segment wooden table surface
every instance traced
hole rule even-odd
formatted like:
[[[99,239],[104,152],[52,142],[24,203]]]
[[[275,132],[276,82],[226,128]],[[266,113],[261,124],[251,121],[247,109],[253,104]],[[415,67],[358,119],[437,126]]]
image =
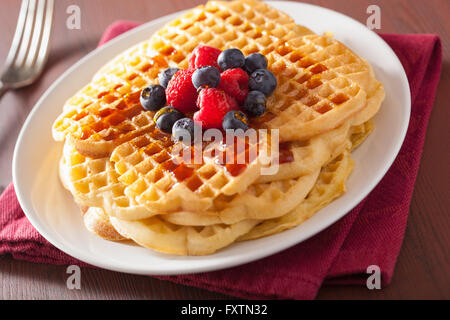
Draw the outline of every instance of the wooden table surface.
[[[304,1],[339,11],[365,23],[368,16],[366,10],[369,5],[376,4],[381,8],[381,33],[436,33],[442,38],[444,58],[442,75],[430,121],[420,168],[412,201],[406,234],[391,285],[381,290],[370,291],[362,286],[323,286],[318,295],[318,299],[405,299],[450,298],[450,219],[448,214],[450,206],[450,155],[449,105],[450,97],[450,23],[448,16],[450,9],[450,0],[312,0]],[[11,180],[11,163],[14,145],[21,126],[28,113],[41,95],[58,76],[79,59],[95,48],[102,33],[109,24],[120,19],[147,21],[200,4],[204,0],[57,0],[54,25],[49,60],[44,74],[35,84],[23,89],[7,93],[0,101],[0,187],[4,188]],[[67,290],[66,285],[66,267],[31,263],[13,260],[10,256],[0,256],[0,299],[227,299],[229,296],[158,280],[149,277],[123,274],[102,270],[82,269],[82,290]],[[6,57],[15,27],[20,4],[20,0],[1,0],[0,5],[0,61]],[[81,8],[81,30],[66,29],[67,6],[75,4]]]

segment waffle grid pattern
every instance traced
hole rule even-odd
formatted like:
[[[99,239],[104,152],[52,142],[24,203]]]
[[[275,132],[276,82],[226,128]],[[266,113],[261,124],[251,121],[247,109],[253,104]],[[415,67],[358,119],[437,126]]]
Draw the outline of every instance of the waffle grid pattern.
[[[269,109],[280,120],[274,119],[269,123],[273,127],[289,118],[296,117],[299,123],[310,122],[331,109],[335,104],[362,105],[357,101],[351,102],[355,95],[361,93],[357,85],[329,70],[324,71],[324,65],[318,62],[312,64],[307,52],[313,45],[306,46],[305,50],[292,52],[286,57],[288,51],[286,45],[274,49],[274,43],[282,44],[298,39],[299,35],[310,34],[309,30],[296,25],[290,18],[265,4],[252,1],[240,1],[227,3],[209,2],[204,9],[195,9],[171,23],[153,36],[151,40],[140,44],[115,59],[100,70],[89,85],[67,103],[66,113],[59,117],[54,126],[54,135],[59,140],[69,133],[80,145],[84,142],[79,140],[108,141],[116,138],[120,141],[126,141],[132,138],[127,134],[132,127],[137,128],[139,124],[133,124],[135,115],[139,112],[137,94],[147,84],[156,82],[157,74],[168,65],[177,65],[187,68],[187,59],[190,53],[200,42],[223,49],[227,47],[239,47],[246,55],[257,51],[265,52],[268,56],[272,71],[276,74],[280,73],[278,90],[269,101]],[[121,117],[115,114],[109,115],[116,121],[101,121],[99,114],[118,109]],[[289,127],[285,130],[280,126],[282,140],[293,132]],[[111,147],[97,154],[104,155],[111,151]],[[77,147],[79,151],[87,154],[85,148]],[[292,104],[296,99],[301,99],[301,104]],[[293,72],[297,73],[295,80],[291,79]],[[89,144],[89,148],[95,148],[95,144]],[[133,102],[128,107],[127,99]],[[336,117],[340,121],[346,117]],[[315,128],[320,127],[316,120]],[[243,8],[243,13],[237,13]],[[298,136],[294,138],[306,138]]]
[[[173,223],[183,225],[208,225],[220,223],[233,224],[248,219],[269,219],[277,217],[287,213],[300,203],[312,188],[317,178],[320,168],[309,174],[293,179],[288,179],[266,183],[250,185],[245,192],[231,196],[220,196],[215,199],[213,210],[205,212],[180,212],[170,213],[163,215],[164,219]]]
[[[362,108],[365,103],[365,93],[358,84],[330,68],[337,67],[341,73],[347,63],[352,65],[347,68],[354,71],[355,59],[349,50],[324,36],[317,41],[299,41],[308,31],[291,32],[299,27],[288,17],[268,9],[267,5],[252,1],[226,3],[210,2],[197,18],[190,20],[186,18],[177,19],[159,32],[152,39],[152,48],[157,51],[168,48],[178,53],[183,52],[186,57],[201,42],[223,49],[231,47],[239,48],[246,55],[256,52],[261,52],[268,58],[269,68],[277,76],[278,86],[274,94],[268,100],[268,110],[274,117],[267,122],[269,127],[280,129],[281,140],[290,140],[305,139],[335,127]],[[187,67],[187,58],[179,64],[183,67]],[[203,34],[212,35],[207,39],[200,39]],[[258,7],[262,10],[265,14],[258,14]],[[325,114],[334,110],[334,116]],[[289,46],[287,42],[292,42],[296,47]],[[328,67],[321,63],[327,61]],[[232,24],[233,28],[225,28]],[[201,23],[195,23],[199,18]],[[314,59],[312,56],[322,59]]]
[[[212,157],[208,157],[202,152],[200,162],[187,163],[172,150],[177,146],[182,146],[182,142],[174,145],[169,135],[163,134],[153,126],[151,131],[117,147],[111,155],[111,159],[119,176],[119,180],[126,186],[125,193],[128,197],[145,206],[150,210],[161,213],[180,210],[204,211],[212,207],[213,201],[217,196],[224,194],[236,194],[243,191],[258,178],[262,166],[261,158],[265,154],[258,153],[257,149],[268,148],[263,138],[253,146],[248,141],[242,151],[246,162],[241,164],[237,160],[241,155],[236,153],[235,160],[224,163],[218,160],[228,156],[227,149],[217,152],[211,152]],[[217,148],[209,145],[210,149],[216,150],[225,148],[219,143]],[[201,153],[191,148],[191,159],[195,160],[195,152]],[[247,155],[255,153],[256,159]]]
[[[83,156],[66,143],[64,147],[63,154],[60,164],[60,176],[66,188],[70,190],[76,198],[86,206],[101,206],[103,203],[103,195],[113,189],[117,182],[118,175],[111,166],[109,160],[106,158],[94,159]]]
[[[259,224],[248,233],[241,237],[238,241],[249,240],[271,235],[297,226],[306,220],[319,210],[341,195],[345,192],[345,183],[352,170],[354,164],[347,150],[322,169],[315,184],[303,202],[290,212],[280,217],[264,221]]]

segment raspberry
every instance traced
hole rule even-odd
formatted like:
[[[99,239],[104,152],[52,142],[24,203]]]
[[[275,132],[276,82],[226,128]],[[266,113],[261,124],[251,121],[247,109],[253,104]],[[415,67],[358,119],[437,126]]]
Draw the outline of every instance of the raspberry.
[[[192,83],[192,75],[195,70],[181,70],[175,73],[175,74],[169,82],[167,86],[166,93],[166,100],[169,105],[178,109],[184,113],[194,111],[196,110],[196,102],[198,94],[195,88]]]
[[[203,66],[214,66],[220,70],[219,65],[218,67],[217,59],[221,52],[219,49],[212,47],[202,45],[198,45],[193,51],[189,59],[189,69],[195,69],[199,68]]]
[[[225,71],[221,74],[221,79],[218,88],[224,90],[228,94],[236,99],[239,104],[243,103],[249,91],[248,86],[249,75],[243,70],[239,68],[234,69],[229,69]]]
[[[239,110],[238,105],[234,98],[228,95],[224,91],[214,88],[206,88],[202,89],[198,97],[197,104],[200,110],[194,113],[193,119],[198,122],[201,122],[203,128],[221,128],[223,119],[225,115],[228,112],[232,110]]]

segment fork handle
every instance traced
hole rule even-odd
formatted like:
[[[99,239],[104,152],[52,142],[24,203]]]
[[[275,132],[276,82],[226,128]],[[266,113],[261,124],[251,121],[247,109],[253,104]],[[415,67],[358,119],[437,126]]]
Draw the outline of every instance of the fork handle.
[[[9,88],[3,84],[4,83],[0,81],[0,100],[1,98],[6,91],[8,91]]]

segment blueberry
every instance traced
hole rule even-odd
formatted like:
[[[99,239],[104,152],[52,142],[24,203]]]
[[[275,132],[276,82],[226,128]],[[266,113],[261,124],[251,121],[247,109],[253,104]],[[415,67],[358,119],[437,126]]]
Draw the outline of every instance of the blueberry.
[[[227,49],[221,52],[219,56],[218,57],[217,62],[220,68],[224,71],[228,69],[239,68],[240,68],[244,67],[245,61],[245,57],[242,52],[238,49],[234,48],[230,48],[232,49]]]
[[[259,53],[253,53],[246,57],[245,61],[245,65],[244,69],[248,74],[252,74],[255,70],[260,69],[265,69],[267,68],[268,62],[265,56]]]
[[[231,110],[233,111],[230,111],[224,116],[222,124],[224,130],[230,129],[233,130],[240,129],[244,130],[244,131],[248,129],[248,119],[246,115],[243,112],[239,111]]]
[[[143,108],[150,111],[154,111],[158,110],[163,107],[166,103],[166,98],[165,89],[160,85],[153,84],[145,88],[141,91],[140,102]]]
[[[198,89],[202,87],[208,87],[212,88],[217,87],[220,81],[220,76],[221,78],[220,72],[216,67],[210,66],[204,66],[199,68],[193,73],[192,78],[192,82],[195,88]]]
[[[250,91],[247,95],[247,96],[244,102],[244,109],[249,116],[254,117],[258,117],[265,113],[266,107],[266,97],[262,92],[258,91]]]
[[[250,90],[256,90],[261,92],[268,96],[273,93],[277,85],[277,80],[273,73],[265,69],[256,69],[250,76],[248,85]]]
[[[158,76],[160,85],[165,88],[167,88],[168,83],[176,72],[179,71],[179,68],[173,67],[172,68],[168,68],[160,72]]]
[[[190,118],[183,118],[178,120],[177,120],[174,124],[172,128],[172,139],[176,141],[181,141],[186,144],[189,145],[193,142],[195,142],[195,133],[194,129],[196,125],[195,124],[194,120]],[[197,129],[200,130],[200,128]]]
[[[153,120],[156,124],[156,127],[162,131],[168,133],[172,133],[172,128],[175,122],[180,119],[184,118],[184,114],[182,112],[175,108],[169,106],[161,109],[154,115]]]

